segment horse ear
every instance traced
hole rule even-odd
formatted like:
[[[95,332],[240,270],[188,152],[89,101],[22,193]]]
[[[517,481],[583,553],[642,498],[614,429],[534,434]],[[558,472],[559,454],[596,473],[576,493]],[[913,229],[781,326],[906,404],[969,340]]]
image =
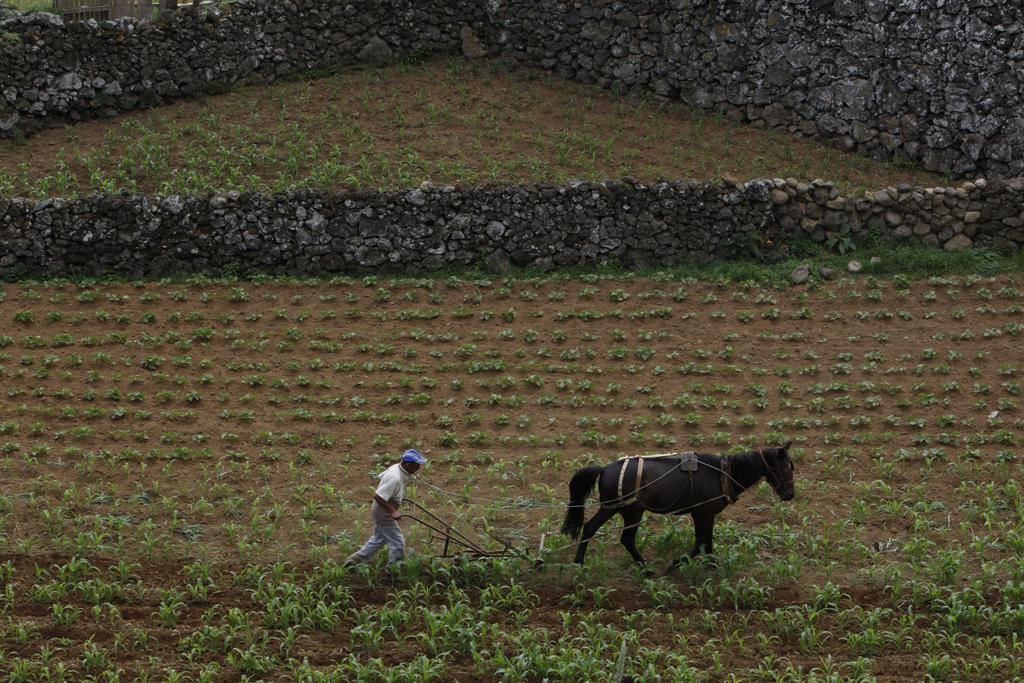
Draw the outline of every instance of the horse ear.
[[[783,452],[784,451],[788,451],[793,442],[790,440],[791,441],[787,441],[782,447]]]

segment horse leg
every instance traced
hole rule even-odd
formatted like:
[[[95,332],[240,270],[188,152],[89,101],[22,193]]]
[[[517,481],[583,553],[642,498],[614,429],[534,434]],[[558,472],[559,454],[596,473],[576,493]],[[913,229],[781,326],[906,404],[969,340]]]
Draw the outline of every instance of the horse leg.
[[[670,566],[666,569],[666,574],[670,573],[676,570],[679,566],[692,560],[700,554],[702,545],[704,540],[704,525],[709,517],[696,513],[691,513],[691,517],[694,525],[695,539],[695,543],[691,551],[686,555],[672,562]]]
[[[575,562],[579,564],[583,564],[588,543],[601,527],[606,522],[615,514],[615,510],[610,510],[602,506],[595,514],[583,527],[581,534],[581,538],[575,558]]]
[[[685,556],[672,562],[664,573],[669,574],[675,571],[680,566],[685,562],[689,561],[689,556]]]
[[[643,568],[645,567],[645,562],[638,550],[636,546],[636,537],[639,525],[644,513],[644,509],[638,505],[633,505],[619,512],[623,518],[624,526],[620,539],[621,544],[624,546],[636,562]],[[647,573],[646,569],[642,570]]]
[[[714,514],[703,514],[701,515],[694,515],[695,539],[695,544],[694,548],[691,552],[690,556],[695,557],[702,551],[709,555],[713,554],[713,536]]]
[[[691,516],[693,520],[695,536],[695,543],[688,555],[673,562],[667,571],[672,571],[685,562],[694,559],[702,552],[702,548],[711,554],[712,548],[712,538],[714,518],[714,514],[703,514],[693,513]]]
[[[665,573],[668,574],[672,573],[682,565],[689,562],[696,554],[696,546],[690,553],[673,561],[666,570]]]

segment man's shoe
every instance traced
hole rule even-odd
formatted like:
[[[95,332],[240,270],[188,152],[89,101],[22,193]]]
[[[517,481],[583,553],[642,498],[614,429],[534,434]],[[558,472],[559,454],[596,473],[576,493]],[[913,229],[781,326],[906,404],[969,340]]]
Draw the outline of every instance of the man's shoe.
[[[366,559],[361,556],[357,553],[353,553],[345,560],[344,565],[347,566],[351,566],[364,563],[366,562]]]

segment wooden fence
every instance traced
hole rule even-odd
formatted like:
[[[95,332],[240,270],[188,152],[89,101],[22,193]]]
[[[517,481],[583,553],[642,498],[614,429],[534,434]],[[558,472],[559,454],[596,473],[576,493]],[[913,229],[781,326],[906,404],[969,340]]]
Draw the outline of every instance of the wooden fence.
[[[175,11],[180,7],[213,4],[218,0],[53,0],[55,12],[71,21],[92,19],[103,20],[125,17],[140,18],[152,18],[162,12]]]

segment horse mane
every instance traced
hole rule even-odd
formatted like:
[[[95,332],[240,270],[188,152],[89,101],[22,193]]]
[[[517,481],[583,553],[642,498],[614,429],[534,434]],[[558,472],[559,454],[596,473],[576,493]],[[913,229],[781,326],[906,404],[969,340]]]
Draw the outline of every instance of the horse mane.
[[[738,464],[742,466],[754,464],[761,462],[761,456],[759,451],[750,451],[744,453],[722,456],[721,457],[730,459],[730,463],[734,466]]]
[[[733,455],[719,456],[723,459],[728,459],[733,475],[743,486],[748,487],[752,485],[763,476],[765,475],[761,452],[757,450]]]

